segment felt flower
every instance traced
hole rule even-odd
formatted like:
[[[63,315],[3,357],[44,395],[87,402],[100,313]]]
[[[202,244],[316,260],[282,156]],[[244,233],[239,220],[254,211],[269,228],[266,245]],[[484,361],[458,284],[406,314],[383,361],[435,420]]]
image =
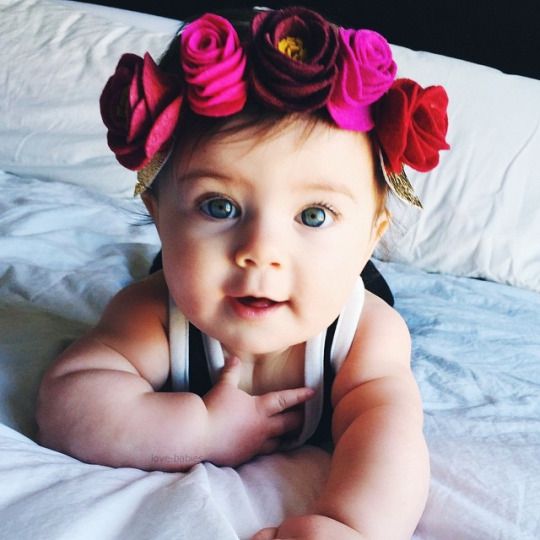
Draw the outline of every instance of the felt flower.
[[[407,79],[397,79],[388,92],[377,104],[376,119],[376,134],[385,154],[387,168],[392,172],[399,173],[404,163],[421,172],[426,172],[434,168],[439,163],[439,151],[450,148],[445,139],[448,127],[447,107],[448,103],[448,96],[442,86],[431,86],[424,89],[414,81]]]
[[[250,76],[250,82],[255,95],[266,105],[279,111],[312,111],[321,107],[325,104],[332,89],[337,73],[336,61],[337,51],[337,32],[320,14],[299,6],[260,13],[252,20],[252,66]]]
[[[376,32],[369,30],[358,30],[339,28],[339,36],[338,73],[336,83],[327,104],[327,109],[338,126],[344,129],[359,131],[369,131],[374,125],[370,105],[377,101],[391,86],[396,76],[397,66],[393,60],[391,50],[385,38]]]
[[[216,117],[226,116],[236,113],[244,107],[247,96],[247,84],[244,77],[246,58],[237,33],[231,23],[224,18],[215,14],[205,14],[187,26],[181,35],[181,62],[187,86],[187,96],[191,109],[200,115]]]
[[[103,121],[108,129],[107,138],[109,146],[123,166],[132,170],[138,170],[145,166],[156,153],[164,149],[169,143],[178,120],[182,99],[181,87],[178,78],[161,72],[147,52],[143,59],[136,55],[128,53],[121,56],[115,71],[106,84],[100,98],[100,110]]]

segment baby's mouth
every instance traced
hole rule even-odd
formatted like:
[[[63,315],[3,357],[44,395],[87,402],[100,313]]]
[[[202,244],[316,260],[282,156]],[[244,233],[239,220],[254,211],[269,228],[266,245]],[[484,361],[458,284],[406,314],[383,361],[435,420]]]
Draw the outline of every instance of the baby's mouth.
[[[239,297],[230,297],[230,302],[236,314],[242,318],[253,320],[254,319],[259,319],[274,312],[281,307],[288,303],[285,301],[277,301],[266,297],[243,296]]]
[[[259,309],[263,309],[271,307],[279,302],[273,300],[268,298],[262,297],[247,296],[245,297],[239,297],[237,300],[244,305],[248,307]]]

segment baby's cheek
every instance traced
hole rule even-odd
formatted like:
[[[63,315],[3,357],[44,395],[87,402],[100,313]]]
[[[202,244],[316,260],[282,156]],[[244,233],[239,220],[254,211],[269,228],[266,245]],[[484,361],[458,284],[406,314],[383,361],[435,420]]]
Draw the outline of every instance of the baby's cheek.
[[[217,268],[220,265],[212,264],[212,261],[196,252],[186,250],[174,259],[174,264],[167,266],[167,261],[164,257],[164,265],[165,277],[171,294],[178,308],[189,318],[195,320],[199,318],[202,312],[208,311],[219,296],[218,288],[224,279],[218,275]]]

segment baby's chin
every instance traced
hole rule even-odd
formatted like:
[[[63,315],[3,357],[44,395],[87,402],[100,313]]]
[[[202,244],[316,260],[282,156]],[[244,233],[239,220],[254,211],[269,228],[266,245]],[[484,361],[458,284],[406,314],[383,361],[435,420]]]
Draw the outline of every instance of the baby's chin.
[[[332,323],[334,319],[327,324],[319,324],[309,328],[302,328],[296,327],[292,324],[280,332],[277,327],[271,325],[267,328],[263,325],[244,325],[248,328],[219,329],[214,333],[212,328],[205,329],[195,324],[202,332],[219,342],[226,356],[235,356],[244,361],[257,360],[263,361],[268,357],[274,357],[282,354],[295,347],[302,346],[322,334],[326,334],[327,329]]]
[[[225,356],[235,356],[243,360],[263,361],[268,357],[274,357],[283,354],[293,347],[300,344],[289,340],[272,340],[272,343],[267,342],[263,344],[262,340],[248,340],[250,339],[240,340],[237,339],[231,342],[221,342]]]

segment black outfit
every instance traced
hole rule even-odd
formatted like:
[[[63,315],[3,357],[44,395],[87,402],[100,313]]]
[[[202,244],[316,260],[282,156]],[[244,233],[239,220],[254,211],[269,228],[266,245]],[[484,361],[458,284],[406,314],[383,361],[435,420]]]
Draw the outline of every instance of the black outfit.
[[[316,430],[306,443],[315,445],[326,443],[332,440],[331,431],[332,410],[331,403],[331,390],[335,375],[330,356],[331,348],[337,323],[337,318],[327,330],[324,351],[324,394],[322,415]],[[190,391],[200,396],[204,396],[212,387],[211,380],[203,344],[201,332],[190,322],[189,327],[189,353],[190,357],[189,368],[189,387]],[[365,288],[386,301],[389,305],[393,305],[394,301],[391,291],[387,283],[371,261],[369,260],[361,274]],[[160,270],[162,266],[161,253],[160,251],[153,262],[150,273]],[[171,391],[171,374],[161,391]]]

